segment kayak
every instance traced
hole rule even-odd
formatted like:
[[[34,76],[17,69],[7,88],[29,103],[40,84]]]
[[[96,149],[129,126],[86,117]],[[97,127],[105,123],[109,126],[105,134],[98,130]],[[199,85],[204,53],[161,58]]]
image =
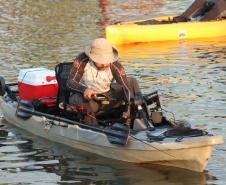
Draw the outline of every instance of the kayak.
[[[186,39],[196,39],[201,38],[199,39],[205,38],[205,39],[213,37],[219,37],[226,36],[226,19],[222,20],[203,22],[199,22],[195,21],[191,22],[173,22],[173,16],[169,17],[163,17],[152,19],[141,20],[130,22],[120,23],[113,25],[107,26],[105,30],[106,37],[111,43],[116,45],[125,44],[144,42],[167,41]]]
[[[162,121],[155,125],[155,129],[139,129],[139,127],[135,128],[135,126],[127,131],[123,124],[115,123],[111,125],[99,126],[90,126],[81,122],[64,117],[63,114],[42,112],[36,110],[29,101],[21,100],[18,96],[18,88],[17,83],[7,84],[1,78],[0,91],[0,107],[5,119],[8,123],[34,134],[55,142],[61,143],[77,149],[97,154],[104,157],[117,160],[134,163],[150,164],[156,164],[176,167],[190,170],[200,172],[204,171],[212,152],[213,147],[224,142],[223,136],[214,136],[202,130],[193,129],[186,125],[172,124]],[[150,100],[154,101],[154,97]]]

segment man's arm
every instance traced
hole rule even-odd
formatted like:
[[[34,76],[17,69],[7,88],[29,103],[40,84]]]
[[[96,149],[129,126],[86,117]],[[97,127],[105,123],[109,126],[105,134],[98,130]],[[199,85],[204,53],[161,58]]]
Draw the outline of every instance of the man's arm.
[[[122,85],[124,93],[125,93],[126,100],[129,102],[131,97],[131,95],[127,79],[126,73],[124,68],[119,62],[115,62],[111,64],[112,73],[114,78],[115,78],[116,82],[120,84],[121,85]]]
[[[67,87],[73,92],[78,93],[78,92],[83,94],[87,87],[81,84],[80,85],[80,81],[84,72],[84,70],[86,63],[77,59],[73,62],[73,63],[69,78],[67,82]]]
[[[125,118],[129,118],[130,116],[130,104],[131,94],[128,83],[126,73],[124,68],[119,62],[115,62],[111,64],[111,68],[114,79],[115,77],[116,82],[120,84],[123,88],[124,94],[128,103],[128,107],[126,112],[123,113],[123,115]]]

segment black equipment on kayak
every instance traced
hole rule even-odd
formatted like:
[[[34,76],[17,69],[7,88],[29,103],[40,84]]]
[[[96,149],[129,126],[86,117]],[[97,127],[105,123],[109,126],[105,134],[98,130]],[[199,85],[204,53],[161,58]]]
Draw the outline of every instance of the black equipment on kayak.
[[[139,115],[139,117],[134,119],[134,130],[146,130],[144,129],[154,130],[154,126],[161,124],[164,122],[164,118],[162,112],[162,110],[158,94],[157,90],[153,92],[142,96],[141,94],[134,97],[134,99],[132,103],[134,106]]]
[[[207,132],[199,129],[194,129],[190,127],[186,127],[181,126],[173,128],[172,128],[166,131],[161,134],[156,136],[157,135],[152,135],[152,133],[151,132],[147,132],[146,136],[147,136],[149,142],[163,141],[164,139],[169,138],[175,138],[176,143],[177,142],[180,142],[182,139],[190,137],[198,137],[202,136],[211,135]]]
[[[141,93],[137,94],[136,94],[132,102],[133,106],[135,106],[135,109],[136,107],[138,113],[141,120],[137,119],[139,118],[135,118],[135,125],[140,123],[140,121],[142,121],[145,125],[144,129],[153,130],[154,130],[154,127],[151,121],[151,120],[148,119],[149,117],[147,104],[144,98]]]
[[[7,91],[7,95],[14,101],[17,101],[17,96],[16,98],[15,93],[19,93],[17,91],[13,91],[10,89],[10,85],[11,86],[17,85],[17,83],[11,83],[7,84],[6,85],[5,80],[4,78],[0,76],[0,96],[4,96]]]
[[[34,107],[34,109],[41,112],[50,113],[54,113],[58,111],[58,107],[56,105],[56,97],[54,96],[44,96],[42,97],[41,97],[37,99],[33,99],[31,102]]]
[[[13,101],[17,101],[17,97],[16,97],[15,93],[19,93],[17,91],[13,91],[11,90],[9,85],[6,85],[6,90],[7,94]]]
[[[25,100],[20,100],[20,102],[18,104],[17,110],[16,112],[17,116],[25,120],[30,118],[32,115],[43,116],[49,119],[57,121],[61,121],[69,124],[76,125],[80,126],[82,128],[89,129],[97,132],[104,133],[107,137],[110,143],[123,146],[127,144],[128,139],[130,131],[128,127],[124,124],[120,123],[115,123],[110,127],[102,128],[95,126],[85,124],[72,120],[61,117],[54,115],[44,113],[34,110],[34,108],[32,104],[29,101]]]
[[[144,96],[144,99],[148,107],[149,111],[149,117],[152,121],[153,125],[157,125],[162,123],[163,121],[164,123],[164,118],[162,112],[162,110],[159,98],[158,91],[154,91],[154,92],[148,94]]]
[[[162,134],[163,136],[172,138],[179,137],[195,137],[208,135],[208,132],[198,129],[194,129],[190,127],[176,127],[178,128],[173,128],[166,131]]]
[[[6,87],[4,78],[0,76],[0,96],[3,96],[4,95],[6,90],[5,91]]]
[[[56,65],[55,69],[56,77],[58,84],[59,87],[57,96],[57,100],[56,102],[58,106],[61,103],[63,103],[63,105],[67,105],[69,102],[70,92],[67,87],[67,81],[69,77],[70,71],[72,67],[73,62],[70,62],[66,63],[60,63]]]
[[[158,91],[155,91],[153,92],[143,96],[144,100],[145,100],[147,105],[155,104],[155,107],[153,108],[157,109],[161,108],[160,99],[159,101]]]

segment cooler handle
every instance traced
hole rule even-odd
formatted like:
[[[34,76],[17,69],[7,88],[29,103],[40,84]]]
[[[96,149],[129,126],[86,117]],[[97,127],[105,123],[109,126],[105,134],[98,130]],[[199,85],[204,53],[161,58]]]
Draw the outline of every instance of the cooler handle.
[[[48,82],[49,82],[53,80],[56,80],[56,77],[54,76],[46,76],[47,83]]]

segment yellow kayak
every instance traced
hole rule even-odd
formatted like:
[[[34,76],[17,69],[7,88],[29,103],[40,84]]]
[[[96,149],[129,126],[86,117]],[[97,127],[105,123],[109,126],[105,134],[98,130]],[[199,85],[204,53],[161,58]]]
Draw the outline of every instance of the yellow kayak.
[[[146,20],[141,20],[132,22],[122,23],[111,25],[106,27],[106,37],[111,43],[116,45],[143,42],[166,41],[178,40],[183,39],[188,39],[205,38],[226,36],[226,19],[222,20],[203,22],[182,22],[176,23],[171,21],[174,17],[163,17],[161,18],[152,19]]]

